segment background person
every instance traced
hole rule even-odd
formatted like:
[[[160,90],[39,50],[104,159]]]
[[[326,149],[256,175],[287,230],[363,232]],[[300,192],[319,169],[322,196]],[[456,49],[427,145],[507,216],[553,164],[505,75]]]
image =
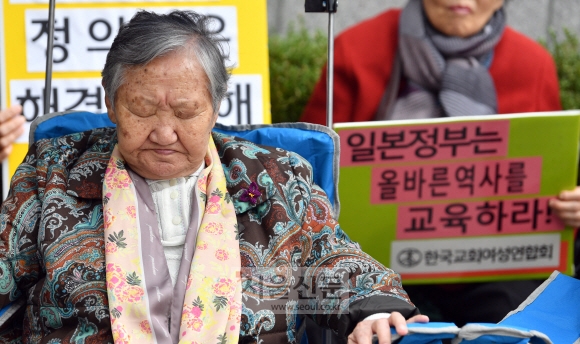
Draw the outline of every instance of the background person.
[[[348,122],[403,119],[415,119],[561,110],[559,90],[555,65],[549,53],[537,43],[506,26],[503,0],[410,0],[402,10],[396,9],[388,10],[341,33],[335,40],[334,71],[334,122]],[[414,286],[407,286],[406,290],[422,311],[437,320],[453,321],[460,326],[468,322],[498,322],[510,311],[516,308],[542,281],[524,281]],[[310,100],[303,113],[301,121],[326,124],[326,68],[324,68]],[[553,207],[568,225],[580,224],[580,189],[562,193],[559,200],[553,200]]]
[[[407,321],[428,321],[409,300],[398,275],[361,251],[335,222],[332,207],[323,191],[312,182],[312,168],[303,158],[291,152],[255,144],[230,136],[212,132],[229,79],[220,46],[208,27],[210,18],[182,10],[163,15],[141,11],[122,27],[110,48],[102,75],[108,114],[117,128],[101,128],[36,142],[16,172],[8,198],[2,205],[0,219],[0,307],[23,296],[27,299],[22,332],[13,328],[0,333],[3,343],[22,337],[23,342],[48,343],[98,342],[133,343],[221,342],[264,343],[294,342],[296,331],[296,307],[301,299],[285,297],[296,282],[283,272],[294,270],[303,271],[304,283],[311,285],[321,277],[347,272],[349,283],[339,290],[347,313],[311,314],[319,324],[331,328],[352,343],[369,343],[374,332],[385,343],[391,342],[389,324],[405,335]],[[321,305],[331,306],[332,298],[320,298]],[[276,307],[282,305],[286,311],[275,313]]]
[[[502,0],[410,0],[403,10],[392,9],[342,32],[335,40],[334,95],[334,122],[350,122],[395,119],[425,118],[561,110],[559,90],[555,65],[549,53],[537,43],[506,26]],[[326,98],[326,70],[325,67],[300,121],[325,124]]]

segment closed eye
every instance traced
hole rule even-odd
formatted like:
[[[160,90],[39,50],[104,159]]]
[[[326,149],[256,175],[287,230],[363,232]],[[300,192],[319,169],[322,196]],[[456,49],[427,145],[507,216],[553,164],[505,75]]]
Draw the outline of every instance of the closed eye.
[[[176,109],[174,112],[176,117],[180,118],[181,119],[192,119],[196,117],[200,116],[206,113],[207,111],[206,109],[195,107],[196,108],[182,109]]]
[[[145,107],[141,106],[141,107],[134,106],[132,107],[127,107],[127,110],[132,114],[136,116],[144,118],[154,116],[156,113],[155,109],[150,107]]]

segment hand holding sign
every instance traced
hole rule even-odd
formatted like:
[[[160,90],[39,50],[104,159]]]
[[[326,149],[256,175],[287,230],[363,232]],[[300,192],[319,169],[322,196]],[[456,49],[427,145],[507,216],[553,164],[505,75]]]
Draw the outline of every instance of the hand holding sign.
[[[25,118],[21,115],[22,111],[22,107],[19,105],[15,105],[7,109],[0,111],[0,160],[4,160],[9,155],[12,150],[12,144],[24,131],[23,125],[25,122]]]
[[[557,198],[550,201],[550,207],[554,210],[556,214],[567,226],[574,227],[580,227],[580,187],[576,187],[575,189],[568,191],[563,191],[559,194]]]

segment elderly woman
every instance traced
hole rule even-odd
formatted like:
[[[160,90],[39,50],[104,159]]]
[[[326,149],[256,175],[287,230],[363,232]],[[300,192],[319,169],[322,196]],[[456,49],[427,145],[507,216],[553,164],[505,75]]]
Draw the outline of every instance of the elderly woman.
[[[212,133],[229,78],[218,43],[208,30],[208,18],[189,11],[160,15],[142,11],[121,28],[109,52],[102,75],[109,117],[118,127],[97,129],[35,143],[14,176],[9,196],[2,206],[0,228],[0,306],[19,299],[27,300],[23,318],[17,320],[24,330],[12,329],[3,333],[5,342],[21,335],[24,342],[47,343],[169,343],[296,342],[297,303],[303,301],[289,292],[299,283],[289,272],[302,270],[300,283],[311,286],[320,275],[351,274],[334,292],[342,302],[334,312],[312,314],[314,320],[356,343],[368,343],[375,332],[382,342],[390,342],[389,324],[405,335],[407,321],[427,321],[409,301],[398,276],[362,252],[339,228],[324,192],[312,182],[312,170],[304,159],[289,151],[261,146],[233,137]],[[329,305],[328,299],[319,298],[317,303]]]
[[[392,9],[347,30],[337,37],[335,45],[334,122],[410,119],[548,111],[561,109],[555,64],[547,51],[538,44],[507,26],[503,6],[505,0],[409,0],[402,10]],[[517,306],[539,285],[541,281],[516,281],[497,283],[474,283],[466,285],[448,285],[442,288],[430,286],[414,286],[406,288],[413,300],[426,313],[461,325],[467,322],[496,322]],[[570,226],[580,226],[580,189],[564,192],[551,202],[553,210]],[[325,69],[302,116],[301,121],[324,124],[326,116],[326,76]]]

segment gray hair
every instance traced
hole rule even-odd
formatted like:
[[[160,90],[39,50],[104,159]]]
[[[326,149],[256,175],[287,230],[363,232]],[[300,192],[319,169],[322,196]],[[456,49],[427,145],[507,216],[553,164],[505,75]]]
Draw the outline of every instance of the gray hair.
[[[130,21],[122,25],[108,53],[102,75],[103,86],[114,110],[116,92],[124,81],[124,75],[127,69],[134,66],[143,66],[155,59],[172,52],[188,50],[192,51],[207,75],[208,81],[207,87],[212,99],[212,106],[215,114],[218,110],[220,104],[227,92],[227,85],[230,75],[225,65],[225,54],[223,49],[214,33],[209,28],[212,18],[192,11],[173,11],[168,14],[159,14],[141,10]]]

